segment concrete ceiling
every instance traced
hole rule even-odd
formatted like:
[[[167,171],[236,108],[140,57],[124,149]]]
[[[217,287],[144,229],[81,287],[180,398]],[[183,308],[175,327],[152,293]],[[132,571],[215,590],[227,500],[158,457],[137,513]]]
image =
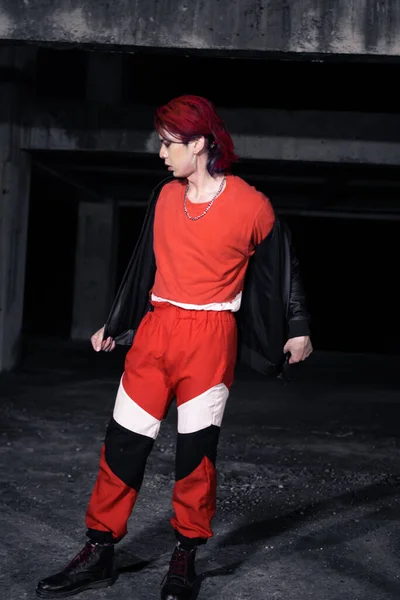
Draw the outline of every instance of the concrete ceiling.
[[[83,2],[79,0],[0,0],[0,40],[18,42],[96,46],[131,49],[143,47],[152,48],[196,50],[207,52],[224,52],[244,54],[284,53],[329,55],[333,54],[383,56],[395,56],[400,54],[400,5],[398,1],[382,2],[367,0],[235,0],[192,0],[188,2],[180,0],[148,0],[140,2],[136,0],[87,0]]]

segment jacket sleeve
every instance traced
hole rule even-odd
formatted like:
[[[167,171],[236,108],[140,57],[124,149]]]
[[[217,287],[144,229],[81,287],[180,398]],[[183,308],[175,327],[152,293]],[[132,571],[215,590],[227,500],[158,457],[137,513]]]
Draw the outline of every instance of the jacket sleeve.
[[[307,306],[307,300],[298,259],[293,242],[291,233],[287,226],[286,227],[289,249],[290,271],[290,283],[289,300],[287,309],[288,329],[288,337],[291,338],[301,336],[306,336],[310,335],[310,315]]]
[[[151,195],[140,235],[106,321],[104,334],[104,338],[113,337],[118,345],[131,345],[138,327],[143,317],[150,308],[150,301],[149,294],[154,281],[156,267],[153,246],[153,229],[155,208],[160,193],[163,186],[174,178],[169,177],[156,186]]]

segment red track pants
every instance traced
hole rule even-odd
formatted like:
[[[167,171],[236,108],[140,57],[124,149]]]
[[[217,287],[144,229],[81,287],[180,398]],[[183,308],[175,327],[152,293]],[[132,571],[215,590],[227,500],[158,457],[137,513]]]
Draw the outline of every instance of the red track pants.
[[[117,541],[127,533],[127,523],[137,498],[144,475],[146,462],[172,399],[176,396],[178,417],[175,471],[175,483],[172,500],[174,512],[171,523],[179,540],[194,544],[203,543],[212,536],[211,521],[215,513],[216,501],[216,475],[215,466],[219,434],[225,406],[233,380],[237,345],[237,333],[234,315],[228,312],[186,310],[167,304],[156,305],[143,319],[126,358],[125,367],[117,395],[113,415],[108,426],[100,457],[100,468],[85,518],[89,536],[100,541]]]

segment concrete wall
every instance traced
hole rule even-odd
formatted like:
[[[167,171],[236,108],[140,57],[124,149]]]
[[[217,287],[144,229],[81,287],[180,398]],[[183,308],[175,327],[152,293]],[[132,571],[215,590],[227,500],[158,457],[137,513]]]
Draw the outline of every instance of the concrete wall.
[[[112,291],[115,286],[116,218],[115,207],[112,201],[101,204],[86,202],[80,202],[75,268],[73,313],[71,333],[71,339],[88,341],[93,334],[104,324],[113,299]]]
[[[21,129],[19,125],[20,108],[19,89],[11,83],[0,83],[0,371],[11,369],[17,362],[19,355],[24,296],[27,232],[29,205],[30,167],[30,157],[20,149],[21,143]],[[31,54],[23,49],[17,52],[0,47],[0,67],[7,67],[11,69],[20,69],[29,59]]]
[[[106,0],[0,0],[0,39],[11,41],[41,42],[129,47],[148,47],[238,51],[243,53],[266,52],[322,53],[389,55],[400,55],[400,0],[208,0],[145,0]]]
[[[391,165],[400,165],[400,118],[399,114],[359,113],[343,112],[228,109],[220,109],[221,114],[233,136],[237,153],[242,159],[332,162]],[[29,150],[117,151],[122,152],[157,153],[159,148],[158,136],[151,127],[153,111],[150,107],[107,108],[94,105],[87,106],[78,103],[72,106],[50,105],[42,106],[30,104],[24,116],[25,126],[22,146]]]

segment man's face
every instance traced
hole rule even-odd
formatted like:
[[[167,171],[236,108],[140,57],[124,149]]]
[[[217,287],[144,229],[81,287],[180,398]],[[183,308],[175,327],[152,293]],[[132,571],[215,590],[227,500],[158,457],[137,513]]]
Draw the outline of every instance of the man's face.
[[[194,148],[195,142],[184,143],[181,139],[167,132],[162,132],[159,136],[161,145],[159,155],[173,175],[178,178],[188,177],[195,171],[195,161]]]

